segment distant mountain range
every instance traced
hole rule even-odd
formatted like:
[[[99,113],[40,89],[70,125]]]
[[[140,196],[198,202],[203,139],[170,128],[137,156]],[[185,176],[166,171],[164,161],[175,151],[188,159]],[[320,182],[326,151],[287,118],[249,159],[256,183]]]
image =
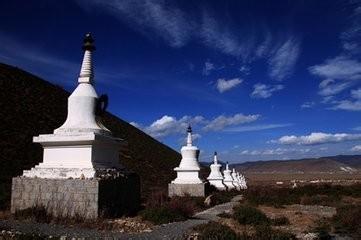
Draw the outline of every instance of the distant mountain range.
[[[280,160],[260,161],[248,162],[237,164],[233,164],[229,167],[234,168],[241,172],[254,173],[329,173],[333,172],[336,173],[340,172],[345,173],[352,173],[356,172],[361,171],[361,155],[339,155],[337,156],[332,156],[326,157],[314,158],[291,160]]]

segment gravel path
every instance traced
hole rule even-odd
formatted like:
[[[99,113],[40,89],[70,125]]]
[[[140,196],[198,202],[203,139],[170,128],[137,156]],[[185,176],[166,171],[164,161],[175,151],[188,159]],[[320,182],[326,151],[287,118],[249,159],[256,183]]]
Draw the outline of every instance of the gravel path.
[[[239,203],[240,196],[236,196],[231,202],[214,206],[214,207],[206,210],[195,215],[195,219],[191,219],[181,222],[177,222],[156,226],[151,232],[147,232],[132,234],[108,231],[99,231],[94,229],[70,227],[40,223],[15,221],[16,220],[0,220],[0,230],[7,230],[16,231],[27,234],[38,233],[47,236],[55,236],[59,237],[63,236],[62,240],[83,238],[87,239],[91,238],[92,239],[117,239],[121,240],[125,239],[138,240],[166,239],[173,240],[182,239],[184,235],[188,233],[195,226],[206,223],[210,221],[214,221],[218,219],[217,215],[224,212],[231,212],[233,207]]]
[[[205,220],[216,221],[220,219],[220,217],[218,217],[219,214],[224,213],[231,213],[233,209],[234,206],[239,205],[239,201],[243,199],[242,195],[239,195],[232,198],[231,202],[226,203],[218,205],[217,205],[202,212],[200,212],[194,215],[195,218],[203,219]]]
[[[134,234],[130,234],[118,232],[104,231],[100,231],[92,229],[82,228],[76,228],[66,227],[59,225],[53,225],[40,223],[22,222],[11,220],[0,220],[0,229],[5,230],[18,231],[25,234],[40,233],[46,236],[52,236],[63,237],[62,240],[75,238],[98,239],[100,238],[105,239],[116,239],[123,240],[130,239],[134,240],[157,239],[182,239],[183,236],[195,226],[209,222],[206,220],[194,219],[190,219],[183,222],[177,222],[158,226],[151,232],[146,232]]]

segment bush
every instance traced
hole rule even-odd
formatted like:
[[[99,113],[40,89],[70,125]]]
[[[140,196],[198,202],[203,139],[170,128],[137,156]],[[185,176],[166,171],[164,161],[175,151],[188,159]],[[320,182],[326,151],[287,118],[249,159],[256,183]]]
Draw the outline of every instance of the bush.
[[[269,225],[258,225],[260,226],[256,226],[256,232],[252,239],[257,240],[291,240],[296,239],[295,235],[291,233],[277,230],[273,230]]]
[[[260,205],[260,204],[272,206],[279,207],[283,205],[298,204],[303,204],[335,206],[339,205],[340,199],[344,196],[361,197],[361,184],[357,184],[348,186],[332,185],[325,184],[321,185],[307,185],[292,189],[288,188],[270,187],[260,186],[249,189],[245,192],[245,199],[247,199],[248,203],[252,205]]]
[[[195,231],[199,233],[199,240],[208,240],[212,239],[217,240],[237,240],[241,238],[230,228],[219,223],[214,222],[210,222],[210,223],[200,225],[194,228]]]
[[[187,219],[187,218],[182,215],[174,211],[173,211],[167,207],[157,207],[155,208],[149,208],[144,210],[140,213],[142,217],[142,219],[149,221],[155,224],[163,224],[178,221],[183,221]]]
[[[277,226],[288,225],[290,224],[289,219],[287,217],[283,216],[282,217],[278,217],[274,219],[271,220],[273,225]]]
[[[52,216],[48,214],[45,207],[41,206],[37,206],[35,207],[29,208],[22,210],[16,211],[14,217],[18,220],[30,220],[43,223],[50,223],[52,219]]]
[[[196,211],[203,208],[203,198],[186,196],[182,197],[174,197],[170,199],[168,198],[165,200],[161,193],[154,196],[154,204],[148,203],[146,209],[140,213],[143,219],[151,222],[155,224],[161,224],[173,222],[186,220],[188,218],[192,217]]]
[[[235,190],[230,190],[232,191],[217,191],[213,193],[212,200],[212,206],[225,203],[230,202],[232,198],[240,194],[240,192]]]
[[[338,207],[336,210],[336,215],[333,216],[332,221],[333,224],[335,228],[336,232],[342,233],[346,233],[354,235],[357,238],[361,238],[361,226],[360,222],[361,216],[361,205],[345,205],[347,206]]]
[[[234,210],[233,218],[239,222],[241,224],[260,225],[268,224],[270,223],[270,219],[262,212],[254,207],[246,206],[241,205],[241,206],[236,207]]]

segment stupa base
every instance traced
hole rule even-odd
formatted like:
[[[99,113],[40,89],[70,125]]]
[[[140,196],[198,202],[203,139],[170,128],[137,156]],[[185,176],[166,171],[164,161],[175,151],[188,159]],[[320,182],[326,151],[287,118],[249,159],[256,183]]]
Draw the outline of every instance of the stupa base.
[[[206,195],[206,183],[190,184],[180,184],[170,183],[168,186],[168,193],[169,197],[178,196],[186,196],[186,195],[190,196],[201,197],[205,197]]]
[[[211,186],[212,186],[219,190],[223,191],[227,189],[225,185],[224,185],[222,180],[212,180],[208,179],[209,182]]]
[[[139,177],[133,173],[123,173],[117,176],[89,179],[50,179],[22,177],[16,177],[12,179],[11,209],[11,213],[30,208],[45,208],[48,214],[58,217],[70,218],[73,217],[80,217],[86,219],[94,219],[101,216],[110,217],[118,217],[125,214],[133,214],[139,209],[140,203],[140,184]]]

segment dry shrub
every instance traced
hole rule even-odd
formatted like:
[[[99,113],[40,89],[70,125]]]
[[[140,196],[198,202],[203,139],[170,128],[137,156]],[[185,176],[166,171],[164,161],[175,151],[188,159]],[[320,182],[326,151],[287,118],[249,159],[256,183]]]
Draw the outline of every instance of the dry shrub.
[[[361,216],[361,205],[347,205],[345,206],[337,207],[336,214],[332,219],[332,221],[334,225],[336,231],[340,233],[345,233],[354,235],[357,239],[361,238],[361,226],[360,222]]]
[[[196,239],[203,240],[207,240],[211,239],[220,240],[241,240],[240,236],[239,236],[229,227],[215,222],[211,222],[209,223],[200,225],[194,228],[195,231],[199,233],[199,237]]]
[[[271,220],[273,225],[277,226],[288,225],[290,224],[290,222],[288,218],[284,216],[280,216],[282,217],[278,217]]]
[[[260,225],[266,225],[270,224],[270,219],[261,211],[256,208],[249,206],[244,206],[242,205],[234,208],[233,218],[241,224]]]

